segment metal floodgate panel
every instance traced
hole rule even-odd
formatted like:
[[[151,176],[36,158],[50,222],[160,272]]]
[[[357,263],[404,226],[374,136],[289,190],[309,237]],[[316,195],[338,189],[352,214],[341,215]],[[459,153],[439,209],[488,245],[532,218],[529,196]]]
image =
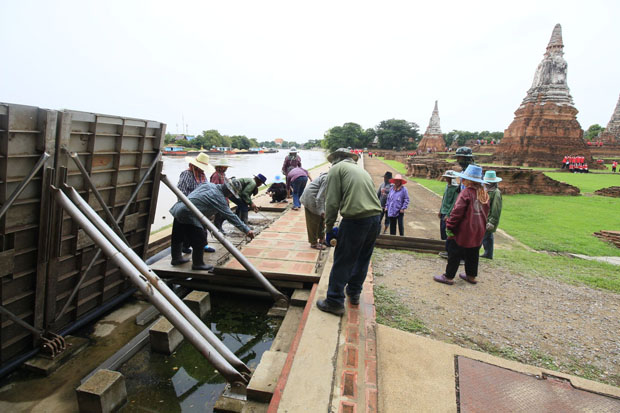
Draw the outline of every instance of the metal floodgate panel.
[[[460,356],[457,359],[460,408],[460,413],[477,412],[559,412],[567,413],[574,412],[586,412],[615,413],[620,412],[620,399],[594,393],[573,387],[569,381],[553,377],[537,377],[517,372]]]

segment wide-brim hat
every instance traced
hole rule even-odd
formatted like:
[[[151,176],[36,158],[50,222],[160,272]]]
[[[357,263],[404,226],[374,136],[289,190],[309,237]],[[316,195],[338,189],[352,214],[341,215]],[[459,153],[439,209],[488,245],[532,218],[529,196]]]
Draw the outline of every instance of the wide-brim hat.
[[[442,176],[442,177],[457,178],[456,172],[453,170],[447,170]]]
[[[498,183],[502,181],[502,178],[500,178],[496,176],[496,172],[494,171],[488,170],[490,171],[486,171],[483,178],[485,182],[490,183]]]
[[[457,176],[470,181],[481,183],[485,183],[484,179],[483,181],[482,169],[479,165],[470,164],[464,172],[457,172],[455,173]]]
[[[292,147],[289,149],[289,153],[296,153],[298,152],[296,148],[297,147]]]
[[[395,177],[389,180],[390,183],[395,183],[395,181],[401,181],[402,186],[403,185],[407,183],[407,180],[403,178],[401,174],[396,174]]]
[[[347,158],[345,157],[352,158],[355,162],[356,160],[356,163],[359,158],[357,154],[350,152],[348,149],[344,148],[340,148],[335,151],[329,154],[327,158],[328,162],[333,163],[334,160],[341,158]]]
[[[189,163],[200,169],[207,175],[211,175],[215,170],[213,166],[209,162],[209,156],[205,153],[200,152],[197,157],[185,157],[185,160]]]
[[[226,158],[218,158],[213,164],[213,166],[218,167],[230,167]]]
[[[274,182],[272,183],[283,183],[285,182],[284,178],[280,175],[276,175],[274,179]]]
[[[262,185],[266,185],[266,181],[267,181],[266,177],[262,174],[258,173],[260,174],[255,175],[254,177],[258,179],[258,180],[262,182]]]

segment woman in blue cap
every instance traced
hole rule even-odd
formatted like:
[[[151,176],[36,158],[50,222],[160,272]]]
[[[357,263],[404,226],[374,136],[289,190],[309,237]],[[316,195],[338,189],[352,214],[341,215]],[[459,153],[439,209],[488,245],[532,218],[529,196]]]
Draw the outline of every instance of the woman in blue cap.
[[[462,178],[462,184],[466,187],[460,193],[452,210],[446,221],[448,260],[445,273],[432,278],[437,282],[452,285],[461,260],[465,261],[465,274],[459,274],[460,278],[472,284],[476,284],[479,258],[479,250],[486,231],[486,227],[489,210],[489,196],[483,187],[482,167],[470,163],[465,171],[456,175]]]
[[[286,185],[284,178],[280,175],[276,175],[274,181],[271,185],[267,190],[266,193],[272,197],[271,203],[282,202],[286,202],[286,198],[287,194]]]

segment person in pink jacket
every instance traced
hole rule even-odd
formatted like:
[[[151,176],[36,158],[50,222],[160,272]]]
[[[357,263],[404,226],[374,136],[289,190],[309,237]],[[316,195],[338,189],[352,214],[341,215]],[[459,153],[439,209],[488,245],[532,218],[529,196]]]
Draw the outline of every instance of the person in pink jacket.
[[[460,278],[472,284],[476,284],[479,257],[478,253],[486,230],[487,219],[490,207],[489,202],[489,196],[483,188],[482,167],[470,163],[464,172],[455,174],[462,178],[462,182],[465,187],[460,193],[452,210],[446,222],[448,261],[444,274],[433,276],[434,281],[446,284],[452,285],[461,260],[465,261],[465,274],[459,274]]]

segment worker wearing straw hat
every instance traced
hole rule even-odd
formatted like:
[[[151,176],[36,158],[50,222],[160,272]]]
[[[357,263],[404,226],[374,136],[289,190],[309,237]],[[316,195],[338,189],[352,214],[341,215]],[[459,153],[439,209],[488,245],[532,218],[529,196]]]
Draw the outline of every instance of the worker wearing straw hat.
[[[499,182],[501,182],[502,178],[497,177],[495,171],[486,171],[484,177],[485,187],[489,196],[489,201],[490,209],[487,222],[485,235],[482,241],[484,252],[481,256],[482,258],[493,259],[494,241],[494,234],[498,227],[502,208],[502,200],[501,193],[498,187]]]
[[[200,152],[197,157],[186,157],[185,159],[189,165],[188,169],[182,172],[179,177],[178,188],[184,195],[188,196],[200,185],[208,182],[206,177],[212,174],[215,170],[209,162],[210,160],[209,156],[205,153]],[[191,253],[192,251],[189,247],[188,241],[184,241],[182,253]],[[208,245],[208,240],[207,243],[204,247],[205,252],[215,252],[214,248]],[[205,230],[205,236],[207,235]]]
[[[210,182],[216,184],[225,184],[229,180],[226,176],[226,172],[229,167],[229,165],[226,158],[220,157],[214,163],[215,171],[210,177]],[[223,229],[223,223],[225,219],[220,213],[215,215],[213,222],[220,232],[225,233]]]

